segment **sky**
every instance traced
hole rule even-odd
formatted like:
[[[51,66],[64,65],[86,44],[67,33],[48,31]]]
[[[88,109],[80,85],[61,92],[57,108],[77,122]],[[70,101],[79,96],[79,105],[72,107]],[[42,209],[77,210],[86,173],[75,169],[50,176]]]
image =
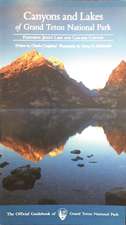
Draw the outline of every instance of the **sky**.
[[[111,34],[112,44],[112,48],[82,48],[78,49],[66,48],[37,48],[36,50],[46,57],[52,56],[56,57],[64,62],[65,67],[70,76],[78,81],[82,81],[89,89],[103,88],[109,76],[114,68],[119,64],[121,60],[126,60],[126,28],[125,24],[126,18],[126,2],[122,0],[123,1],[117,1],[106,3],[106,1],[99,3],[93,2],[87,3],[86,1],[74,0],[63,1],[49,0],[44,1],[36,0],[27,0],[24,2],[20,0],[15,1],[13,0],[0,0],[0,64],[0,68],[6,65],[24,53],[32,49],[33,48],[15,48],[13,39],[14,41],[15,26],[20,23],[27,23],[23,19],[23,12],[29,10],[34,13],[69,14],[73,13],[76,11],[80,12],[81,11],[88,14],[91,11],[96,14],[103,14],[104,18],[103,25],[109,23],[112,28],[112,32],[94,32],[93,35],[106,34]],[[66,31],[62,33],[69,34],[79,34],[83,35],[86,32],[68,32]],[[78,41],[77,44],[86,44],[90,46],[91,42],[82,42]],[[75,41],[71,42],[63,41],[60,43],[67,44],[75,44]],[[67,22],[54,22],[58,25],[62,23],[62,25]],[[91,22],[86,22],[87,26],[93,23]],[[84,25],[85,21],[80,23]],[[54,32],[60,34],[63,32]],[[74,22],[75,26],[78,21]],[[96,44],[96,41],[91,43]],[[33,30],[30,34],[35,32]],[[37,33],[44,33],[42,31]],[[37,22],[33,24],[37,24]]]

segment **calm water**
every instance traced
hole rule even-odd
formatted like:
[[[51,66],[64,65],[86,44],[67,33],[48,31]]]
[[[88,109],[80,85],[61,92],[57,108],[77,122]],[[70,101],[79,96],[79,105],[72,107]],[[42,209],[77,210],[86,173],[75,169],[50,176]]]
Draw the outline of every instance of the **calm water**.
[[[4,111],[0,112],[0,198],[0,204],[41,204],[45,203],[70,204],[106,204],[105,193],[115,188],[122,187],[126,187],[126,116],[126,112],[112,111],[74,110],[47,110],[25,111]],[[33,181],[29,188],[28,183],[32,178],[32,174],[28,176],[26,165],[30,165],[33,168],[41,168],[41,176]],[[16,176],[12,174],[12,171],[24,165],[23,175],[19,173]],[[80,151],[73,152],[75,149]],[[24,177],[29,179],[22,180]]]

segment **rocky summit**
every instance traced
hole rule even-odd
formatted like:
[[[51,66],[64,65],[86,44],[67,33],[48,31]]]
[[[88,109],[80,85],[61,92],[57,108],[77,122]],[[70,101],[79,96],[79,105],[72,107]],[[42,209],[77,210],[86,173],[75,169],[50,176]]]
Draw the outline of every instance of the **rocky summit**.
[[[104,105],[104,107],[111,108],[126,108],[126,63],[125,61],[121,61],[121,63],[114,69],[110,75],[108,80],[105,86],[102,90],[99,91],[99,96],[96,96],[96,101]]]
[[[118,89],[120,86],[122,89],[122,86],[126,86],[126,63],[125,61],[121,61],[119,65],[113,70],[106,84],[106,87],[104,88],[107,88],[111,86],[116,87],[117,85]]]
[[[0,70],[0,107],[3,108],[64,108],[95,107],[96,105],[90,94],[90,90],[89,90],[83,85],[70,78],[65,69],[63,62],[62,62],[54,57],[51,57],[48,59],[43,56],[35,50],[26,53],[22,56],[16,59],[15,61],[1,69]]]

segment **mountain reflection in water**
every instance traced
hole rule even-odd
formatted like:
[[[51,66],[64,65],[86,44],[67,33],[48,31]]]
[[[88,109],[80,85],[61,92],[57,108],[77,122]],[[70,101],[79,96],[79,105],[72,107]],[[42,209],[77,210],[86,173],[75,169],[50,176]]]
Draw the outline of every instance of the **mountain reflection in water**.
[[[94,117],[97,118],[98,124],[99,127],[100,125],[103,129],[109,144],[110,144],[117,153],[117,154],[121,154],[122,152],[126,152],[126,112],[124,111],[113,111],[115,110],[108,112],[107,111],[106,116],[104,112],[100,117],[99,112],[98,115]]]
[[[126,182],[124,181],[126,157],[126,125],[125,121],[126,115],[126,111],[104,110],[85,110],[30,110],[0,111],[0,166],[3,162],[7,163],[5,168],[2,169],[1,182],[1,191],[4,195],[0,197],[0,204],[30,204],[48,202],[48,197],[51,202],[65,203],[96,204],[105,204],[105,192],[109,191],[113,188],[126,187]],[[20,180],[17,172],[15,186],[11,188],[10,183],[8,188],[8,181],[15,179],[13,175],[13,171],[20,171],[20,168],[27,168],[28,163],[33,170],[40,168],[42,174],[37,181],[32,177],[30,189],[24,178],[25,173]],[[32,194],[32,198],[28,197],[25,200],[25,193],[18,190],[27,190],[26,193]],[[11,193],[7,199],[8,191]],[[110,181],[110,176],[112,176],[112,181]],[[57,196],[53,193],[57,191]],[[104,176],[104,181],[102,180]]]
[[[52,157],[57,155],[63,152],[65,144],[69,137],[75,134],[76,132],[81,131],[89,124],[91,120],[92,112],[86,113],[88,112],[74,112],[62,111],[58,112],[52,111],[42,111],[38,112],[33,111],[29,112],[7,112],[1,113],[0,122],[0,129],[1,133],[0,138],[0,143],[12,150],[13,150],[23,156],[25,159],[33,161],[38,161],[43,159],[45,155],[49,154]]]

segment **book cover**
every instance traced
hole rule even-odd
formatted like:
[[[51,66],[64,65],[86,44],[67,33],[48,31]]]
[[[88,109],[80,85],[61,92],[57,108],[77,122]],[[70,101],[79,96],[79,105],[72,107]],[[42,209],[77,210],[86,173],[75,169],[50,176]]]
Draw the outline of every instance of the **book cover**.
[[[126,185],[126,1],[122,0],[87,0],[24,0],[0,0],[0,225],[54,225],[58,224],[69,225],[125,225]]]

